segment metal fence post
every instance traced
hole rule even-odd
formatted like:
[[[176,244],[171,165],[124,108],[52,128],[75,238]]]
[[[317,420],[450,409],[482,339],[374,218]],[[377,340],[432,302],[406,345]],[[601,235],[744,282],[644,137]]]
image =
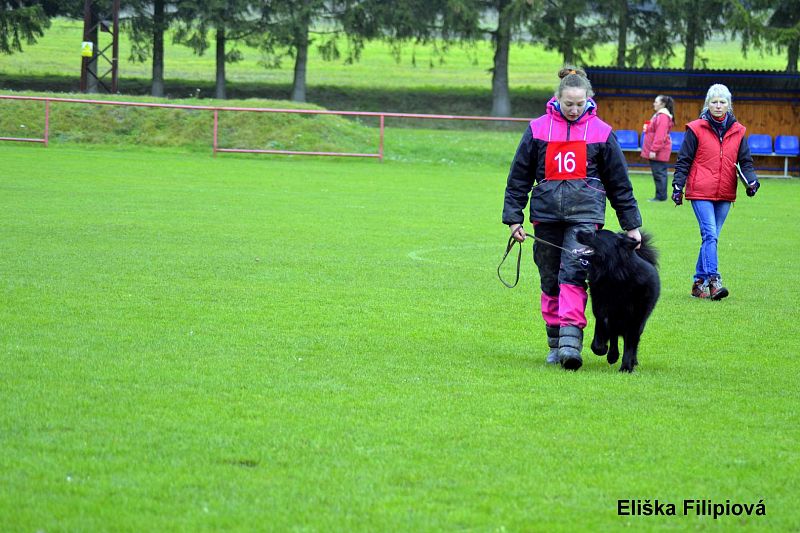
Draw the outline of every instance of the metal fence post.
[[[49,99],[45,99],[45,114],[44,137],[44,144],[47,148],[49,141],[49,124],[50,112]]]
[[[380,116],[380,130],[379,153],[379,162],[383,163],[384,151],[384,116],[382,113]]]
[[[218,142],[218,110],[214,108],[213,121],[213,156],[216,157]]]

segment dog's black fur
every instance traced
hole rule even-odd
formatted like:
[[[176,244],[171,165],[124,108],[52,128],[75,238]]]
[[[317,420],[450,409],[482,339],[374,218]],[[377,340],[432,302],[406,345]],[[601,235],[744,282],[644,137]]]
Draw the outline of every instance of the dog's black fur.
[[[617,233],[607,230],[599,230],[595,232],[582,231],[577,234],[577,241],[591,249],[592,254],[587,256],[590,263],[588,278],[593,312],[596,322],[591,349],[597,355],[607,355],[608,364],[615,364],[619,357],[618,338],[622,337],[625,344],[620,372],[632,372],[638,363],[637,354],[639,342],[647,320],[655,306],[660,293],[660,281],[657,269],[657,251],[651,244],[651,236],[642,232],[641,248],[636,249],[637,241],[622,233]]]

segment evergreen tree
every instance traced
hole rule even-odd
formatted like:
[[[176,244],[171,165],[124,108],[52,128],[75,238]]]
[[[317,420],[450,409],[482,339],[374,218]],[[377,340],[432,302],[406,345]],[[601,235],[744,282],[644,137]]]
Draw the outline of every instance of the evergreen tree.
[[[37,38],[43,36],[44,30],[50,26],[50,20],[40,2],[17,0],[0,1],[0,54],[10,54],[23,51],[22,43],[34,44]]]
[[[787,56],[787,63],[786,72],[798,73],[798,55],[800,55],[800,3],[796,0],[751,0],[746,5],[740,0],[730,0],[727,6],[729,10],[728,18],[733,35],[741,37],[742,51],[745,57],[750,47],[763,52],[780,53],[786,50]]]
[[[215,45],[216,82],[215,87],[215,98],[226,99],[226,87],[225,70],[226,64],[241,60],[242,54],[236,47],[237,42],[251,37],[260,31],[263,26],[262,14],[258,11],[258,3],[248,0],[182,0],[177,4],[176,20],[178,21],[175,41],[190,47],[200,56],[210,47],[208,34],[213,31],[213,38]],[[229,44],[233,45],[229,51]]]
[[[136,0],[128,3],[133,12],[133,16],[127,21],[126,26],[131,39],[131,47],[130,60],[143,62],[152,57],[151,96],[164,97],[164,35],[169,27],[171,19],[170,9],[177,3],[166,0]]]

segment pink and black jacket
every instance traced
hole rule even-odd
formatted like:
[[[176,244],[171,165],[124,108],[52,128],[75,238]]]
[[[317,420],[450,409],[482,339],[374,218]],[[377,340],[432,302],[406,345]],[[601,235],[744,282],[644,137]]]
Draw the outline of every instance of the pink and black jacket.
[[[548,101],[545,115],[532,121],[524,133],[515,155],[508,177],[502,218],[505,225],[524,223],[524,210],[530,197],[530,221],[535,223],[544,222],[594,223],[602,226],[605,222],[606,196],[615,210],[621,227],[626,230],[641,227],[641,217],[628,174],[626,161],[610,126],[597,117],[595,103],[590,99],[582,116],[574,122],[568,122],[559,109],[557,98]],[[549,141],[564,141],[584,139],[586,143],[586,179],[545,180],[545,158]]]

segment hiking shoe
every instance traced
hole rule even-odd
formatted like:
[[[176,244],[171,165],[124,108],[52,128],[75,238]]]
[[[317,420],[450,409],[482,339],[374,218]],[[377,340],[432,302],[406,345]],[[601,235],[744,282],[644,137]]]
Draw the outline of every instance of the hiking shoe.
[[[711,277],[709,281],[709,296],[711,300],[720,300],[728,296],[729,292],[727,288],[723,287],[720,278],[716,277]]]
[[[552,365],[560,363],[560,358],[558,353],[559,339],[559,334],[560,330],[559,326],[546,326],[547,336],[549,351],[546,359],[546,363]]]
[[[579,369],[582,365],[582,359],[580,353],[582,348],[583,334],[583,330],[576,326],[560,326],[558,355],[562,368],[574,371]]]
[[[691,296],[697,298],[705,299],[711,297],[709,286],[704,280],[699,279],[695,280],[691,290]],[[725,294],[727,295],[727,289]]]

